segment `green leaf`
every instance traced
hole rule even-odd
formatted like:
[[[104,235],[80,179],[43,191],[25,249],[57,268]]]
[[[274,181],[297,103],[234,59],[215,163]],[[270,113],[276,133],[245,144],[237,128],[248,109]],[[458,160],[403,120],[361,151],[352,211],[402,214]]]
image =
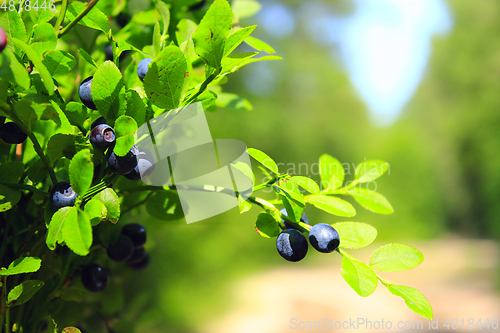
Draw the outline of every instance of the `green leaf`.
[[[251,36],[249,36],[245,39],[245,43],[252,47],[253,48],[259,51],[263,51],[269,54],[273,54],[277,52],[269,45],[261,40]]]
[[[105,205],[100,201],[96,199],[92,199],[86,203],[84,209],[88,216],[91,221],[92,226],[94,226],[100,223],[100,222],[106,218],[107,214],[107,209]]]
[[[344,169],[341,163],[336,159],[329,155],[325,154],[321,156],[319,161],[320,165],[320,173],[322,184],[322,189],[327,190],[334,190],[342,186],[345,176]]]
[[[21,197],[21,193],[19,191],[12,189],[0,184],[0,213],[4,212],[11,209],[13,207],[18,203]]]
[[[197,97],[196,101],[201,102],[204,110],[210,112],[216,112],[217,110],[215,103],[217,99],[217,94],[214,92],[210,90],[205,90]]]
[[[83,125],[88,116],[87,112],[87,108],[81,103],[75,102],[69,102],[65,107],[65,108],[64,112],[67,118],[71,125],[79,127],[83,127]]]
[[[279,183],[278,187],[281,190],[280,193],[284,194],[287,198],[291,199],[302,207],[306,206],[305,205],[305,201],[304,196],[300,192],[297,184],[294,182],[290,180],[286,179],[282,179]],[[276,188],[275,184],[273,187]],[[299,215],[302,216],[302,214]]]
[[[0,77],[1,77],[11,82],[16,84],[23,89],[27,91],[30,87],[31,83],[30,77],[26,69],[19,61],[12,50],[10,48],[6,48],[0,55]]]
[[[7,269],[2,268],[0,271],[0,276],[7,276],[20,274],[27,273],[32,273],[38,271],[41,266],[42,260],[38,258],[32,257],[22,257],[24,258],[19,258],[12,262]]]
[[[163,31],[162,36],[166,36],[168,31],[168,27],[170,22],[170,12],[168,7],[164,2],[160,0],[155,5],[162,18],[163,24]]]
[[[76,59],[69,53],[65,51],[58,50],[45,54],[43,62],[50,74],[54,76],[57,75],[65,75],[71,71],[76,65]]]
[[[253,148],[248,148],[247,150],[250,156],[251,156],[260,163],[268,169],[277,174],[279,173],[278,168],[274,160],[271,159],[268,155],[261,151]]]
[[[226,40],[230,32],[232,20],[232,13],[229,4],[226,0],[215,0],[202,19],[196,31],[193,35],[193,39],[195,46],[196,53],[210,66],[217,69],[221,69],[221,63],[224,53]]]
[[[81,332],[78,328],[74,327],[67,327],[63,329],[62,333],[81,333]]]
[[[64,224],[67,219],[72,218],[72,215],[68,215],[73,207],[62,207],[53,214],[48,227],[48,231],[46,241],[47,246],[51,250],[55,250],[56,246],[56,243],[62,243],[64,240],[62,232],[62,228]]]
[[[261,8],[261,4],[258,1],[254,0],[233,0],[231,7],[232,7],[233,14],[239,19],[241,19],[252,16],[259,12]]]
[[[56,48],[57,44],[57,37],[54,29],[52,25],[48,23],[41,23],[33,26],[32,37],[32,42],[30,45],[35,52],[40,55],[48,51],[52,51]]]
[[[89,252],[90,247],[93,239],[91,223],[87,213],[78,209],[78,207],[71,207],[62,226],[62,235],[67,246],[75,253],[81,256],[86,256]]]
[[[160,220],[167,221],[178,220],[183,218],[184,216],[183,210],[178,196],[175,192],[171,191],[162,191],[158,192],[149,199],[146,204],[146,209],[149,214],[153,217]]]
[[[255,176],[250,166],[247,164],[243,162],[239,161],[230,163],[231,167],[231,171],[233,174],[238,171],[245,175],[248,179],[252,180],[252,184],[255,184]]]
[[[47,177],[48,173],[47,167],[45,165],[41,159],[37,159],[29,168],[27,171],[28,178],[35,184],[41,182]]]
[[[94,167],[91,157],[90,149],[83,149],[76,154],[71,161],[69,167],[69,175],[71,186],[75,192],[81,196],[84,195],[91,185],[93,177]]]
[[[125,96],[125,89],[120,71],[112,61],[106,61],[99,66],[93,77],[91,87],[91,92],[93,101],[100,112],[106,118],[109,123],[113,123],[118,117],[125,114],[127,106]]]
[[[22,162],[13,161],[11,162],[4,162],[6,163],[0,165],[0,183],[5,184],[13,183],[17,183],[22,175],[23,175],[24,170],[24,166]]]
[[[187,64],[183,53],[176,45],[172,45],[165,48],[160,54],[149,66],[148,72],[144,79],[144,88],[151,102],[158,107],[166,110],[170,110],[178,107],[185,91],[187,84],[187,78],[189,74],[187,71]]]
[[[75,136],[67,134],[61,134],[59,133],[52,136],[49,140],[47,147],[47,153],[48,157],[52,163],[61,157],[65,156],[65,151],[74,147],[75,141]]]
[[[98,67],[98,66],[90,55],[83,49],[78,49],[77,51],[80,55],[86,62],[90,64],[96,68]]]
[[[313,204],[314,206],[327,212],[339,216],[350,217],[355,216],[356,212],[353,206],[348,202],[336,197],[330,196],[323,196],[313,195],[307,198],[307,202]]]
[[[369,182],[374,180],[378,178],[384,174],[387,170],[389,165],[387,162],[376,160],[368,160],[370,161],[365,161],[361,163],[356,167],[355,174],[355,179],[360,183]]]
[[[57,13],[58,15],[58,11],[46,10],[29,10],[29,15],[33,24],[37,24],[45,22],[49,22]]]
[[[54,83],[52,77],[47,69],[38,55],[32,48],[22,41],[15,38],[13,38],[12,41],[15,45],[23,51],[33,63],[35,67],[38,71],[42,79],[45,88],[51,97],[54,93]]]
[[[135,134],[138,130],[138,126],[134,119],[128,116],[124,115],[119,117],[116,121],[114,128],[116,135],[116,144],[113,150],[117,156],[125,156],[129,152],[135,141]]]
[[[382,195],[376,192],[367,189],[361,188],[354,188],[348,191],[349,195],[353,196],[358,203],[365,208],[376,213],[383,214],[391,214],[394,212],[393,208],[387,199]]]
[[[109,27],[108,17],[103,13],[96,7],[93,7],[78,23],[78,24],[94,29],[99,30],[105,33],[108,33]],[[88,3],[79,2],[75,1],[68,5],[66,16],[72,22],[76,17],[80,13],[84,10]]]
[[[433,319],[433,311],[431,305],[422,293],[416,289],[410,287],[399,285],[388,285],[387,287],[390,292],[395,295],[403,298],[407,306],[416,313],[429,320]]]
[[[290,178],[290,179],[301,187],[305,190],[313,194],[318,194],[321,192],[320,191],[319,187],[315,181],[307,177],[299,176],[294,176]]]
[[[251,111],[253,108],[252,104],[246,99],[235,94],[231,93],[224,92],[220,92],[216,101],[216,105],[219,107],[230,108],[236,110]]]
[[[245,200],[240,196],[238,196],[238,201],[240,214],[242,214],[248,211],[252,208],[252,204],[249,202]]]
[[[254,26],[251,26],[239,29],[230,34],[226,41],[224,49],[224,57],[228,55],[248,37],[253,31],[256,27],[256,25],[252,25]]]
[[[259,234],[264,237],[267,238],[277,237],[281,231],[279,224],[279,220],[278,222],[271,214],[265,212],[261,212],[258,216],[256,223],[256,229]]]
[[[365,223],[355,222],[339,222],[331,225],[338,233],[340,237],[340,248],[356,249],[364,247],[370,244],[374,241],[377,236],[377,231],[374,227],[370,225]]]
[[[344,279],[351,287],[357,294],[363,297],[367,297],[373,293],[377,287],[378,281],[377,277],[373,270],[364,263],[356,259],[343,254],[341,266],[341,274]]]
[[[99,193],[93,198],[102,202],[106,206],[107,212],[106,218],[113,223],[116,223],[120,217],[120,201],[117,194],[111,188],[107,188]]]
[[[130,89],[126,92],[127,102],[127,108],[126,115],[132,117],[136,122],[139,127],[145,123],[146,115],[146,107],[142,99],[139,95],[135,90]]]
[[[374,251],[370,258],[370,266],[374,269],[379,271],[392,272],[407,270],[412,269],[420,265],[424,258],[423,254],[418,250],[410,246],[396,243],[390,243],[392,244],[387,244],[380,247]]]
[[[244,66],[245,66],[254,62],[276,60],[281,60],[283,57],[272,55],[264,56],[257,58],[253,57],[259,53],[255,52],[248,52],[250,53],[233,54],[224,58],[222,62],[222,68],[221,75],[226,75],[226,74],[235,72]]]
[[[156,57],[160,54],[161,50],[161,43],[162,39],[160,31],[160,27],[159,22],[155,22],[154,26],[153,35],[153,55]]]
[[[7,300],[7,307],[11,307],[20,305],[26,302],[31,299],[34,295],[44,284],[44,282],[39,280],[27,280],[18,285],[11,290],[8,295]]]
[[[4,29],[6,33],[9,38],[7,38],[8,42],[11,38],[16,38],[24,42],[28,41],[27,40],[27,35],[25,25],[23,21],[17,11],[18,10],[10,11],[10,9],[7,13],[3,13],[3,15],[0,15],[0,26]],[[17,45],[13,45],[17,55],[21,56],[21,49]]]

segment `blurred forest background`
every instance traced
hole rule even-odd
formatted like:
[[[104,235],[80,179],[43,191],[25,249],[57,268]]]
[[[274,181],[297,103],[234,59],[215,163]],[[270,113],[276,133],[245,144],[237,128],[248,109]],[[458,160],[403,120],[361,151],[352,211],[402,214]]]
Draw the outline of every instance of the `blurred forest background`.
[[[393,124],[377,127],[371,120],[368,107],[356,90],[341,60],[335,56],[335,45],[326,45],[311,37],[300,9],[305,0],[288,0],[280,3],[294,13],[296,21],[292,32],[285,35],[271,35],[259,26],[255,35],[270,43],[284,59],[261,66],[248,66],[231,78],[224,88],[248,99],[254,107],[251,112],[222,109],[207,115],[214,138],[235,138],[264,151],[277,161],[285,164],[316,163],[321,154],[328,153],[344,163],[357,164],[365,159],[381,159],[390,162],[390,174],[377,180],[378,191],[388,198],[396,212],[390,216],[379,215],[359,209],[358,215],[351,219],[338,218],[313,208],[307,211],[311,223],[333,223],[345,220],[369,222],[379,230],[379,241],[405,243],[420,248],[434,269],[419,267],[409,274],[395,276],[395,280],[405,284],[405,276],[415,279],[414,285],[427,295],[437,315],[441,314],[440,299],[452,298],[453,289],[440,288],[441,295],[432,291],[445,267],[462,256],[468,258],[463,270],[449,270],[453,282],[477,292],[460,294],[481,309],[481,305],[498,310],[500,304],[493,285],[499,279],[497,241],[500,236],[500,2],[493,0],[455,0],[446,2],[453,19],[453,25],[447,34],[431,39],[431,52],[420,85]],[[143,211],[133,211],[119,223],[140,222],[147,225],[151,241],[147,245],[152,257],[150,268],[140,273],[126,271],[120,281],[125,291],[107,290],[110,296],[106,312],[121,311],[121,317],[136,324],[136,332],[195,332],[222,331],[222,317],[240,307],[252,313],[259,304],[238,301],[235,290],[242,288],[238,281],[269,272],[281,272],[245,285],[249,294],[270,291],[269,302],[275,306],[274,320],[281,322],[274,331],[279,332],[288,330],[290,317],[279,318],[280,297],[289,293],[320,294],[319,284],[298,279],[300,273],[325,268],[331,276],[327,301],[375,305],[379,293],[388,294],[387,290],[378,290],[372,298],[360,299],[340,277],[340,255],[329,256],[311,251],[301,263],[288,263],[278,255],[273,240],[264,239],[255,232],[254,224],[260,209],[253,207],[249,213],[239,215],[237,208],[205,221],[188,225],[181,221],[173,224],[152,219]],[[340,16],[350,16],[356,9],[356,4],[347,0],[315,0]],[[249,90],[248,80],[255,80],[264,87],[272,79],[273,85],[270,93]],[[349,320],[327,310],[305,321],[336,316],[338,320]],[[304,299],[296,309],[314,308],[317,299]],[[391,297],[391,304],[404,308],[401,298]],[[472,302],[483,291],[489,300]],[[242,26],[258,23],[254,17],[242,22]],[[271,325],[261,321],[258,312],[252,318],[262,325]],[[300,174],[320,180],[308,167],[309,174]],[[450,308],[449,317],[461,317]],[[366,317],[361,309],[357,309],[357,316]],[[267,331],[257,326],[251,332]],[[264,12],[270,1],[262,1]],[[380,316],[389,317],[389,312],[380,312]],[[415,280],[425,274],[425,280]],[[473,265],[484,262],[481,268]],[[306,279],[316,276],[312,272]]]

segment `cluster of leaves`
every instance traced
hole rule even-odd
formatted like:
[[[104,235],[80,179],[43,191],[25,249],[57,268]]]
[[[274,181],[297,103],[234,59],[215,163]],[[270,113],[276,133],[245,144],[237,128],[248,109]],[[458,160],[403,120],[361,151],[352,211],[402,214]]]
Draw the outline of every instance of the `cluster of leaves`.
[[[152,187],[111,174],[105,162],[108,156],[91,145],[87,137],[91,123],[103,115],[116,132],[115,155],[124,156],[134,143],[138,128],[164,112],[180,112],[184,106],[200,101],[206,111],[213,112],[218,106],[250,111],[251,105],[246,99],[222,91],[228,75],[253,62],[280,59],[269,45],[250,35],[256,26],[239,27],[239,19],[252,15],[260,8],[254,0],[234,0],[231,7],[226,0],[217,0],[196,12],[188,12],[199,0],[153,1],[150,7],[134,15],[124,24],[120,18],[128,12],[128,1],[106,0],[85,2],[61,0],[52,9],[27,10],[22,2],[19,10],[0,13],[0,26],[7,32],[8,46],[0,55],[0,117],[16,123],[30,138],[19,147],[2,144],[0,172],[0,207],[2,227],[0,286],[0,324],[5,323],[6,333],[14,326],[25,331],[38,331],[48,322],[47,332],[58,332],[54,319],[62,308],[61,301],[82,299],[83,289],[76,278],[82,264],[102,260],[102,249],[116,240],[120,229],[116,224],[124,213],[142,205],[155,218],[169,221],[183,218],[175,187]],[[373,180],[385,172],[387,164],[377,161],[369,161],[357,167],[355,180],[343,188],[344,172],[339,162],[326,154],[320,158],[324,190],[308,177],[280,175],[276,164],[265,153],[249,148],[249,153],[266,167],[270,181],[255,187],[254,191],[270,186],[278,196],[273,203],[251,195],[246,201],[239,196],[240,212],[248,211],[254,203],[266,210],[257,219],[257,229],[263,237],[275,237],[283,227],[283,219],[295,224],[300,230],[307,231],[309,227],[298,221],[307,203],[338,216],[355,216],[355,208],[337,195],[349,195],[367,209],[384,214],[392,213],[392,207],[382,195],[355,186]],[[409,287],[397,286],[383,279],[373,271],[409,269],[419,264],[420,252],[396,243],[376,251],[369,266],[344,253],[343,248],[367,246],[374,238],[374,229],[365,224],[345,223],[336,225],[341,236],[342,275],[358,294],[365,297],[373,292],[379,279],[393,293],[404,298],[411,308],[425,317],[432,317],[432,310],[423,296]],[[50,188],[67,179],[78,196],[75,205],[57,210],[50,202]],[[91,92],[96,111],[87,108],[79,101],[77,92],[80,81],[93,75]],[[143,82],[136,75],[137,64],[146,57],[153,58]],[[243,42],[256,51],[237,53],[237,49]],[[288,216],[281,215],[275,205],[285,205]],[[107,61],[104,49],[110,44],[112,54]],[[311,195],[303,195],[298,187],[305,189]],[[12,325],[10,317],[17,319]]]
[[[387,171],[388,163],[375,160],[362,162],[355,168],[355,177],[353,181],[344,183],[345,174],[342,164],[336,159],[326,154],[322,155],[319,160],[321,183],[321,187],[312,179],[305,177],[280,174],[276,163],[266,154],[256,149],[249,149],[249,154],[266,168],[260,167],[270,180],[263,184],[256,186],[256,190],[271,186],[275,193],[277,199],[268,201],[250,196],[248,200],[261,206],[264,210],[258,217],[256,224],[257,233],[266,238],[277,237],[284,228],[284,220],[300,231],[308,232],[312,226],[300,221],[307,204],[337,216],[354,217],[357,211],[349,202],[338,197],[339,195],[352,197],[363,207],[376,213],[385,214],[394,213],[390,203],[383,195],[362,187],[362,185],[374,181]],[[414,269],[425,259],[421,252],[414,248],[406,245],[395,243],[384,245],[376,249],[371,256],[369,264],[364,263],[346,252],[345,249],[358,249],[371,244],[377,236],[377,230],[369,224],[357,222],[339,222],[331,225],[340,235],[340,245],[337,251],[343,256],[341,266],[341,275],[357,294],[363,297],[371,295],[375,291],[379,280],[394,295],[402,297],[409,308],[427,319],[432,319],[433,313],[431,305],[421,292],[413,288],[395,284],[381,277],[376,271],[385,272],[393,272]],[[250,204],[246,201],[240,203],[240,211],[243,212],[251,208]],[[282,214],[274,205],[284,205],[287,214]]]

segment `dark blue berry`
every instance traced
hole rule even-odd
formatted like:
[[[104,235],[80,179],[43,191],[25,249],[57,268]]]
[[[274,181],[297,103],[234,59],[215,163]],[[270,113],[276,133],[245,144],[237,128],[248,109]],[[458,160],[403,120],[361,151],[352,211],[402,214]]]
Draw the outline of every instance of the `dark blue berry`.
[[[93,130],[96,126],[101,124],[105,124],[107,123],[105,118],[104,117],[100,117],[94,121],[91,125],[91,130]]]
[[[132,265],[140,263],[147,255],[146,251],[145,251],[144,247],[134,249],[133,255],[125,262],[128,264]]]
[[[134,245],[135,248],[139,248],[143,247],[146,242],[147,236],[146,232],[146,228],[142,225],[138,223],[132,223],[125,225],[122,229],[121,234],[128,236],[132,241]]]
[[[308,224],[309,224],[309,221],[307,216],[304,211],[300,220],[300,222],[302,222]],[[284,223],[286,228],[289,229],[296,229],[294,225],[291,224],[284,220],[282,220]],[[280,210],[280,214],[281,213],[286,216],[288,216],[287,212],[285,208],[284,208]]]
[[[15,123],[11,122],[7,122],[0,127],[0,138],[7,143],[12,144],[18,144],[22,143],[26,140],[27,136],[27,134],[21,130],[21,128]]]
[[[148,71],[148,67],[152,60],[151,58],[146,58],[142,60],[141,60],[139,64],[138,65],[137,73],[142,82]]]
[[[137,166],[138,160],[138,156],[139,152],[138,148],[134,145],[126,155],[122,157],[117,156],[113,151],[108,159],[108,164],[112,171],[118,174],[123,175],[129,173]]]
[[[306,256],[308,249],[308,245],[307,241],[305,237],[302,233],[297,230],[293,229],[285,229],[278,236],[276,245],[279,253],[282,257],[288,261],[295,262],[302,260]]]
[[[91,91],[91,87],[93,76],[86,78],[80,85],[79,90],[79,95],[82,102],[85,106],[93,110],[97,110],[97,108],[94,103],[92,98]]]
[[[2,52],[5,48],[7,44],[7,37],[6,33],[3,28],[0,27],[0,52]]]
[[[51,201],[55,208],[59,208],[67,206],[74,206],[77,196],[76,192],[72,188],[69,181],[64,181],[55,185],[52,189],[50,195]]]
[[[138,157],[138,162],[136,167],[129,173],[123,176],[131,180],[138,180],[143,179],[150,175],[154,171],[155,167],[154,158],[149,150],[143,149],[145,150],[140,151]]]
[[[146,254],[143,259],[138,262],[134,264],[129,264],[130,267],[138,270],[146,268],[149,264],[150,259],[148,254],[146,252]]]
[[[113,261],[122,262],[127,260],[131,258],[134,252],[134,244],[128,236],[124,235],[120,235],[115,243],[111,245],[106,249],[108,257]]]
[[[97,292],[102,291],[106,287],[108,280],[108,272],[101,265],[95,264],[91,264],[86,266],[85,266],[83,270],[81,275],[81,279],[82,283],[86,289],[92,292]]]
[[[340,244],[340,240],[338,232],[330,225],[325,223],[319,223],[312,227],[309,233],[309,241],[313,247],[318,251],[324,253],[330,253],[336,250]]]
[[[106,124],[99,124],[92,129],[89,135],[89,139],[92,145],[97,148],[104,150],[110,146],[114,143],[116,138],[115,136],[115,132],[113,128]]]
[[[106,60],[113,61],[113,49],[111,45],[112,44],[107,44],[104,48],[105,58]]]

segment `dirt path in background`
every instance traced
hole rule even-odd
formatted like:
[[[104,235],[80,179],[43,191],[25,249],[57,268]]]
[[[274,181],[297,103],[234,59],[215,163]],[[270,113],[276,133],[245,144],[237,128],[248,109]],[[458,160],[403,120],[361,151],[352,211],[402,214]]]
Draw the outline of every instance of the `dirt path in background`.
[[[392,329],[372,329],[364,324],[359,326],[358,332],[429,332],[429,321],[418,316],[408,309],[401,298],[392,295],[380,283],[374,294],[366,298],[358,297],[340,276],[340,259],[336,255],[334,264],[328,260],[318,260],[321,266],[296,269],[291,263],[290,268],[282,268],[249,277],[237,283],[234,287],[237,302],[231,311],[199,330],[204,333],[274,333],[303,331],[310,332],[320,332],[333,331],[338,332],[357,331],[353,329],[342,329],[328,328],[337,321],[356,321],[360,318],[372,322],[375,326],[383,320],[392,322]],[[473,318],[475,325],[480,318],[482,323],[497,317],[500,322],[500,295],[495,291],[493,281],[500,252],[498,246],[490,241],[452,239],[410,244],[423,252],[426,258],[420,266],[412,271],[380,274],[385,278],[398,284],[403,284],[419,289],[430,301],[434,310],[434,320],[438,319],[439,329],[432,332],[500,332],[491,327],[487,329],[483,326],[481,330],[476,326],[468,328],[469,318]],[[350,250],[355,256],[367,262],[371,253],[376,247],[371,245],[368,250]],[[308,321],[319,321],[314,328],[300,330],[297,326],[301,320],[305,326]],[[453,318],[457,319],[457,329],[451,327]],[[400,329],[396,327],[399,321],[408,327]],[[449,318],[450,329],[443,326]],[[423,325],[423,329],[416,329],[420,321]],[[466,329],[462,329],[462,319]]]

